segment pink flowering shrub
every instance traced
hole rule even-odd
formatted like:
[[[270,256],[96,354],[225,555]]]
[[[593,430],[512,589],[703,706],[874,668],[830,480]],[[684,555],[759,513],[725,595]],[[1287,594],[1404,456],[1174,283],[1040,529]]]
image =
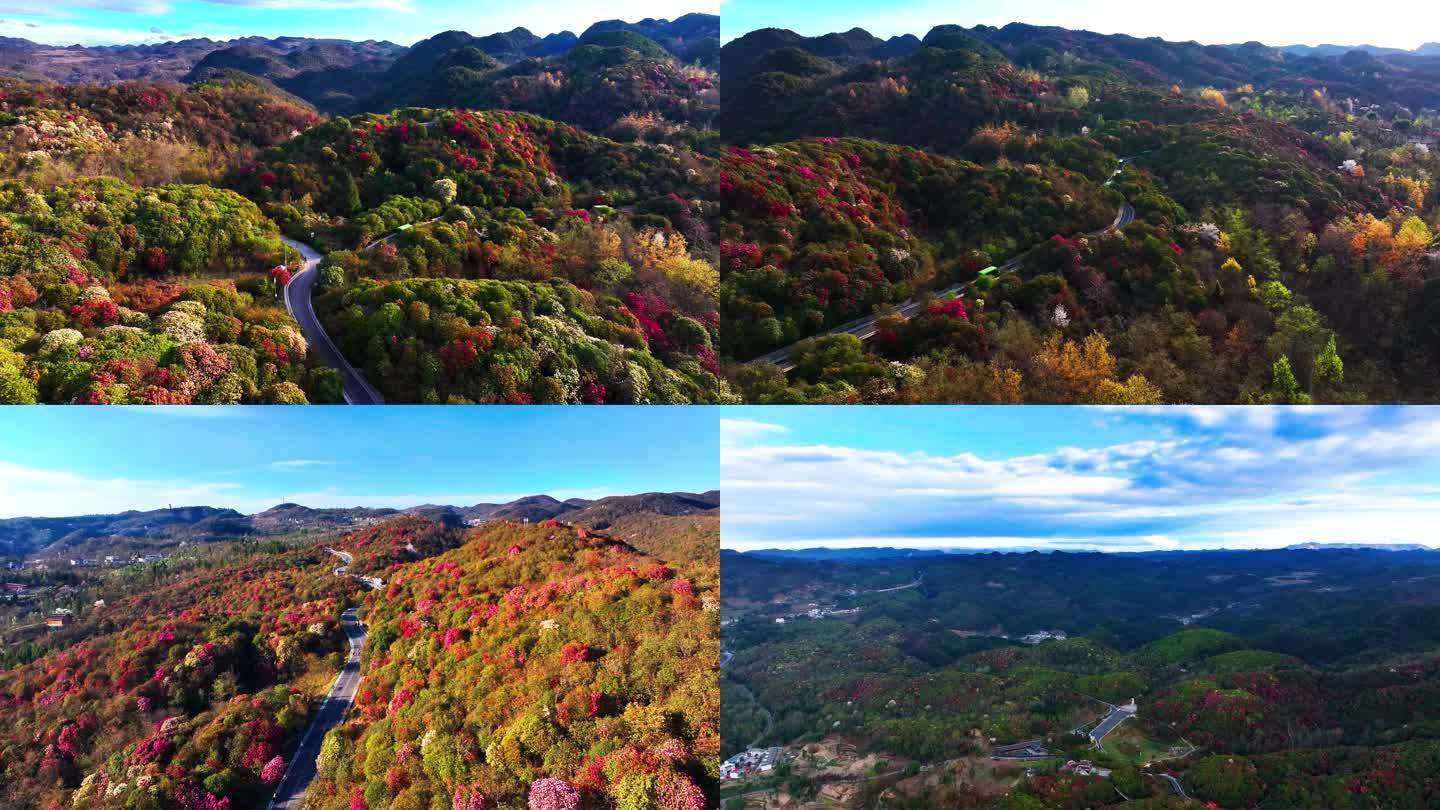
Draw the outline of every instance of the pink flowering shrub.
[[[571,784],[561,779],[551,777],[536,781],[531,786],[529,794],[529,810],[579,810],[581,804],[579,791]]]
[[[490,810],[485,797],[478,786],[459,785],[455,788],[452,798],[452,810]]]
[[[264,765],[260,772],[261,780],[267,785],[274,785],[279,783],[283,777],[286,769],[286,763],[282,756],[276,755]]]

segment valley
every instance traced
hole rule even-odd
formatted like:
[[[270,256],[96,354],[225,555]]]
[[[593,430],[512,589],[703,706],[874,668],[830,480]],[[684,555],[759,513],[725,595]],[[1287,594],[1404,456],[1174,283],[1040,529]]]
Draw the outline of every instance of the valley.
[[[1428,795],[1423,784],[1401,780],[1381,788],[1370,755],[1417,768],[1434,755],[1428,700],[1438,640],[1424,629],[1436,608],[1433,588],[1417,592],[1418,582],[1434,582],[1440,563],[1434,551],[1298,549],[1275,551],[1138,553],[977,553],[887,557],[879,548],[862,558],[817,548],[808,559],[723,551],[723,641],[734,656],[722,670],[724,755],[779,746],[776,766],[724,783],[724,801],[743,797],[743,807],[832,806],[1086,807],[1186,795],[1222,806],[1323,807],[1328,791],[1352,778],[1401,803]],[[1302,764],[1355,756],[1354,763],[1308,778]]]

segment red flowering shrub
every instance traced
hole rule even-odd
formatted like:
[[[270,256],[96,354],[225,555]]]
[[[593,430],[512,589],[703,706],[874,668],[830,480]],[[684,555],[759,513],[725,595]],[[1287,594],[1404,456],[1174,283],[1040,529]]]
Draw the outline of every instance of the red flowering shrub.
[[[963,299],[956,298],[933,301],[929,303],[926,309],[926,315],[954,318],[963,320],[967,318],[967,314]]]
[[[567,643],[561,650],[559,656],[561,662],[565,664],[578,663],[583,663],[589,659],[589,651],[588,646],[581,642],[572,642]]]
[[[118,310],[115,304],[107,299],[90,299],[74,305],[69,309],[71,317],[79,328],[90,328],[114,323],[118,316]]]

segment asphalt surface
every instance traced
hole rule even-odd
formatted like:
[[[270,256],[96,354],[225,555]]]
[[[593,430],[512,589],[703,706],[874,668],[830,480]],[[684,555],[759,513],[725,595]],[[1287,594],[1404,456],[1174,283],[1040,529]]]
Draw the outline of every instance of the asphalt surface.
[[[863,340],[869,340],[878,331],[877,324],[881,316],[869,316],[815,335],[810,338],[839,334],[851,334]],[[755,358],[752,362],[763,362],[775,365],[788,374],[797,366],[789,359],[797,343]],[[1086,235],[1093,237],[1128,226],[1135,220],[1135,210],[1129,202],[1125,200],[1110,226]],[[928,299],[911,299],[897,307],[896,312],[907,320],[915,316]],[[933,297],[939,299],[954,297],[964,292],[973,284],[974,280],[953,285],[935,293]],[[1022,266],[1028,251],[997,267],[996,277],[1012,273]],[[1132,158],[1122,158],[1120,167],[1112,176],[1118,176]]]
[[[387,243],[391,242],[397,238],[403,231],[398,230],[386,236],[376,240],[362,247],[361,251],[368,251]],[[429,220],[413,224],[411,229],[430,224],[440,221],[441,217],[436,217]]]
[[[1163,773],[1151,775],[1166,782],[1167,782],[1176,795],[1183,799],[1189,798],[1185,792],[1182,783],[1172,775]]]
[[[284,298],[287,309],[299,324],[311,350],[317,353],[324,362],[340,373],[344,384],[344,399],[347,404],[367,405],[384,404],[383,398],[344,357],[325,331],[313,308],[313,288],[318,275],[317,267],[322,256],[308,245],[289,238],[282,238],[283,242],[301,253],[304,263],[302,269],[294,275],[284,291]]]
[[[361,575],[348,575],[348,566],[353,564],[353,556],[346,552],[326,547],[326,552],[341,559],[343,564],[336,567],[333,572],[335,576],[350,576],[373,590],[377,590],[383,587],[383,582],[380,578]]]
[[[290,759],[290,764],[266,810],[299,810],[302,806],[305,792],[317,773],[317,760],[322,742],[327,732],[342,720],[352,705],[360,680],[361,651],[367,635],[364,625],[358,620],[358,608],[352,608],[342,613],[342,624],[350,644],[349,656],[320,709],[307,729],[299,747]]]
[[[1112,731],[1122,722],[1126,719],[1133,716],[1136,712],[1128,711],[1115,707],[1090,733],[1090,738],[1096,746],[1100,745],[1106,735]]]

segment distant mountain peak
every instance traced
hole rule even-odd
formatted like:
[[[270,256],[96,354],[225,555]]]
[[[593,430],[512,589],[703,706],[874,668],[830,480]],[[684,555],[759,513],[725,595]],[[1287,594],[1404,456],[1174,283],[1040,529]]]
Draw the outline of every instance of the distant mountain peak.
[[[1407,551],[1434,551],[1432,547],[1420,544],[1392,543],[1377,543],[1373,544],[1359,543],[1338,543],[1309,542],[1286,546],[1284,550],[1300,550],[1317,551],[1340,550]]]

